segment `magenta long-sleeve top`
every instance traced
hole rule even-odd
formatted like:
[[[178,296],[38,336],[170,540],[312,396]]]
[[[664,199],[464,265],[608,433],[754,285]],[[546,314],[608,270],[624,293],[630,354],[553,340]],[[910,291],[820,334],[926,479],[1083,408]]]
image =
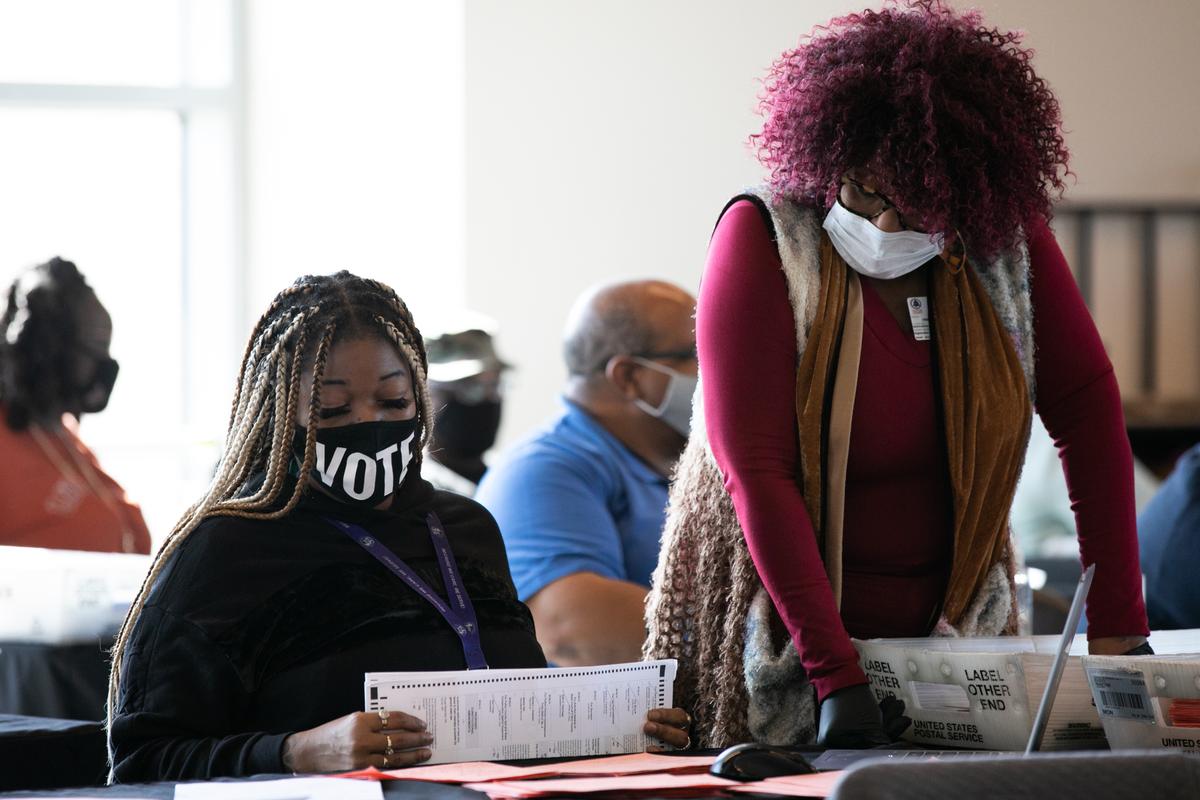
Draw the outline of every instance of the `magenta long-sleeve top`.
[[[934,380],[930,342],[915,341],[864,281],[864,331],[849,450],[843,540],[843,599],[838,611],[798,481],[798,436],[794,396],[798,358],[795,325],[777,247],[759,210],[745,199],[730,205],[713,234],[698,303],[697,334],[707,434],[758,572],[800,654],[803,664],[821,699],[843,687],[867,682],[849,637],[926,636],[936,621],[949,573],[953,547],[952,498]],[[1036,409],[1060,450],[1076,520],[1083,563],[1098,565],[1087,608],[1089,638],[1148,634],[1140,577],[1132,483],[1132,462],[1116,380],[1097,331],[1051,231],[1043,225],[1031,231],[1029,245],[1036,359]]]

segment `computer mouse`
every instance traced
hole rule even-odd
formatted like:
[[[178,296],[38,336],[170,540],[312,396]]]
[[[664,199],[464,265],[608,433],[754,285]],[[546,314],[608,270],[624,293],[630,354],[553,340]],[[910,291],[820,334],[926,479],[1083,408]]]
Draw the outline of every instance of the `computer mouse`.
[[[747,743],[731,747],[721,752],[710,768],[710,773],[719,777],[741,781],[754,781],[777,776],[814,773],[816,771],[809,761],[799,752],[785,747],[754,743]]]

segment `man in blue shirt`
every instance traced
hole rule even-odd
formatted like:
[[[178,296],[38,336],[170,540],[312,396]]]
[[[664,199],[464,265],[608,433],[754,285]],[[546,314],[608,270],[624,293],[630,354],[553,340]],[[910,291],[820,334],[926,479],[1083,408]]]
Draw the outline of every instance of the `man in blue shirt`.
[[[1200,627],[1200,537],[1200,444],[1180,457],[1172,473],[1159,491],[1138,516],[1138,531],[1140,546],[1140,564],[1145,575],[1147,613],[1151,629],[1188,629]]]
[[[569,374],[559,415],[544,429],[513,448],[486,473],[475,498],[495,515],[505,542],[517,592],[533,613],[539,639],[550,662],[568,666],[637,660],[645,634],[642,608],[656,563],[667,501],[667,480],[686,442],[697,369],[693,320],[695,299],[678,286],[656,281],[639,281],[604,286],[586,293],[571,310],[564,337],[564,355]]]

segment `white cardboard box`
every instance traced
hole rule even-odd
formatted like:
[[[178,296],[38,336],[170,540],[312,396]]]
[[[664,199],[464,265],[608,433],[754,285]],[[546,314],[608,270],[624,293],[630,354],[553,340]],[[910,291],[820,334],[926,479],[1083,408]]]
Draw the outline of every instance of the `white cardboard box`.
[[[1025,750],[1060,636],[958,639],[944,638],[855,640],[864,670],[878,699],[891,693],[905,702],[906,713],[913,721],[903,738],[918,743],[968,749]],[[1103,748],[1104,730],[1093,706],[1079,655],[1087,650],[1082,636],[1075,641],[1043,739],[1043,750]]]
[[[967,749],[1024,750],[1060,638],[1059,635],[1026,637],[881,639],[853,640],[877,698],[892,694],[905,701],[906,713],[914,721],[903,738],[913,742]],[[1104,748],[1106,727],[1097,712],[1081,658],[1087,651],[1086,636],[1081,634],[1075,637],[1042,742],[1042,750],[1058,750]],[[1149,641],[1159,655],[1200,652],[1200,631],[1164,631],[1152,633]],[[1200,730],[1193,730],[1192,740],[1200,738]],[[1139,658],[1119,657],[1132,664]],[[1200,697],[1200,687],[1192,687],[1198,692],[1189,697]]]
[[[1083,661],[1095,702],[1112,750],[1165,748],[1200,752],[1200,727],[1172,725],[1172,704],[1176,699],[1200,704],[1200,655],[1159,655],[1134,657],[1086,656]]]
[[[59,644],[94,640],[115,634],[150,567],[150,557],[142,555],[0,546],[0,640],[21,641]]]

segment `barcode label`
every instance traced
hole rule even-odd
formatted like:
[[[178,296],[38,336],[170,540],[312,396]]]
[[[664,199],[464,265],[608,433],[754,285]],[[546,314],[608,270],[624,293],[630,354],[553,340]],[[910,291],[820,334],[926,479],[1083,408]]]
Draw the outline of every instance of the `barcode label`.
[[[1104,705],[1114,707],[1120,709],[1132,709],[1143,710],[1145,707],[1144,702],[1141,696],[1137,694],[1118,692],[1101,691],[1102,701]]]
[[[1097,669],[1088,669],[1088,678],[1099,713],[1101,717],[1137,720],[1149,724],[1157,724],[1155,714],[1143,675],[1139,672],[1130,672],[1119,670]]]

